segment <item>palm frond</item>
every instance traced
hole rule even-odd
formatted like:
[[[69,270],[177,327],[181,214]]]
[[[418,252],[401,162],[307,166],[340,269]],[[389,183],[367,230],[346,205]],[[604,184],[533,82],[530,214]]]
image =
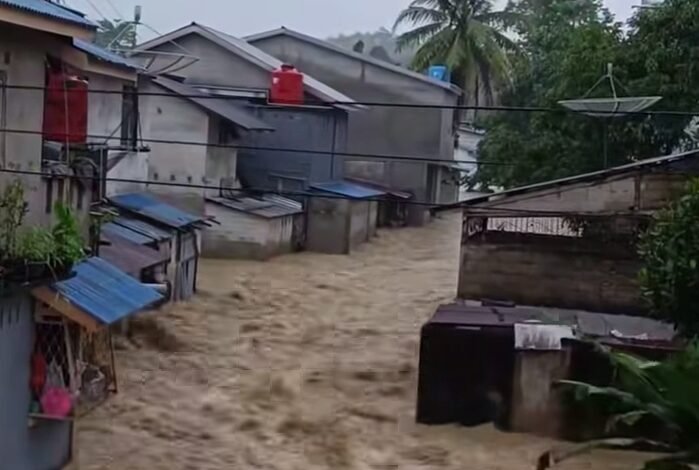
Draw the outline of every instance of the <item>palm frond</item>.
[[[399,26],[404,24],[419,25],[425,23],[441,23],[447,21],[448,19],[445,13],[435,9],[415,6],[410,6],[399,13],[399,14],[394,23],[393,30],[395,32]]]
[[[402,34],[396,39],[396,51],[401,52],[407,48],[414,46],[420,46],[421,45],[440,31],[443,27],[441,23],[432,23],[418,27],[412,30]]]

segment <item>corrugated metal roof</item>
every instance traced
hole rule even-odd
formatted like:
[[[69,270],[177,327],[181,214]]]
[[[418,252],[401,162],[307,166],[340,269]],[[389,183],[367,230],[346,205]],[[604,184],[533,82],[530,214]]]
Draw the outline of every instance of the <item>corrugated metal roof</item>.
[[[162,77],[158,77],[152,81],[158,85],[207,110],[243,129],[250,131],[274,131],[275,128],[262,121],[241,106],[233,104],[231,100],[219,99],[212,99],[206,94],[194,88],[180,82]],[[200,95],[203,98],[195,98]]]
[[[230,198],[216,197],[209,197],[205,200],[223,206],[230,209],[269,219],[293,215],[303,212],[302,205],[294,201],[286,200],[284,202],[272,199],[245,196],[241,197]]]
[[[506,198],[532,192],[590,181],[598,181],[613,176],[645,169],[667,166],[692,158],[699,156],[699,150],[691,150],[691,151],[642,160],[627,164],[593,172],[576,175],[564,178],[537,183],[487,194],[464,201],[442,206],[436,209],[435,212],[476,205],[483,203],[506,202]]]
[[[193,22],[192,24],[139,45],[135,53],[137,54],[139,50],[148,50],[173,41],[178,38],[194,33],[198,34],[216,43],[230,52],[244,59],[269,72],[280,68],[283,63],[278,59],[253,46],[244,40],[203,25]],[[309,75],[304,74],[304,86],[309,93],[326,102],[339,102],[351,104],[356,101]],[[352,105],[356,108],[363,108],[363,106]]]
[[[109,236],[117,236],[128,240],[139,245],[146,245],[154,242],[154,239],[115,223],[109,223],[101,226],[101,234]]]
[[[206,220],[204,217],[185,212],[171,205],[162,202],[151,195],[146,193],[132,193],[114,196],[109,199],[114,205],[140,215],[151,220],[158,222],[173,228],[182,228]]]
[[[96,44],[76,38],[74,38],[73,43],[74,47],[101,61],[122,67],[134,70],[145,70],[142,66],[120,55],[101,47]]]
[[[243,38],[250,43],[281,35],[291,37],[340,54],[407,77],[413,79],[418,80],[427,84],[447,90],[458,95],[462,95],[462,90],[456,85],[433,78],[428,75],[419,73],[397,65],[378,59],[366,54],[361,54],[326,41],[284,27],[273,30],[259,33]]]
[[[39,15],[74,24],[91,29],[96,29],[98,26],[89,20],[80,12],[46,0],[0,0],[0,5],[4,5],[23,10]]]
[[[345,181],[351,182],[359,185],[381,191],[383,191],[388,195],[392,196],[399,199],[411,199],[413,196],[413,194],[407,191],[403,191],[396,189],[390,187],[379,183],[368,181],[363,180],[358,178],[345,178]]]
[[[109,234],[103,232],[101,238],[103,242],[109,243],[100,245],[99,257],[107,261],[116,267],[129,274],[138,277],[143,270],[165,263],[169,262],[169,255],[152,248],[147,247],[130,241],[117,235]]]
[[[110,325],[157,302],[162,299],[161,295],[153,289],[147,287],[101,258],[92,257],[78,264],[73,269],[74,277],[56,283],[51,286],[53,290],[60,294],[64,299],[105,324]]]
[[[509,307],[483,306],[470,303],[453,303],[440,306],[429,323],[444,324],[453,324],[466,326],[501,327],[511,327],[515,324],[534,320],[544,322],[562,324],[572,326],[582,335],[599,338],[619,338],[618,333],[625,337],[634,337],[645,334],[647,341],[671,341],[675,336],[676,332],[672,325],[648,318],[600,313],[576,310],[523,306]]]
[[[378,198],[386,195],[386,192],[371,188],[347,181],[333,181],[335,182],[318,183],[310,185],[312,189],[348,197],[354,199],[361,199]]]
[[[173,234],[165,230],[143,221],[126,217],[119,217],[114,220],[114,224],[138,236],[146,237],[149,240],[143,244],[168,240],[173,238]],[[135,242],[136,241],[134,236],[126,236],[125,238]],[[117,235],[124,236],[122,232]]]

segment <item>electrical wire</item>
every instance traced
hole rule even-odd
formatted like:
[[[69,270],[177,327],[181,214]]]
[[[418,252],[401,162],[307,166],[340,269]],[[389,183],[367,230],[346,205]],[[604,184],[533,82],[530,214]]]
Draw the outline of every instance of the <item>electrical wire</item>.
[[[231,188],[223,186],[218,186],[201,184],[169,182],[165,181],[147,180],[93,176],[71,175],[57,175],[53,173],[47,172],[14,169],[0,168],[0,173],[29,176],[35,176],[45,178],[63,178],[104,182],[112,182],[169,187],[192,188],[190,189],[204,190],[209,189],[241,194],[242,195],[261,195],[268,194],[295,197],[301,197],[327,199],[374,201],[378,202],[386,200],[382,197],[377,197],[357,198],[329,193],[318,193],[306,191],[278,191],[265,188]],[[402,202],[407,205],[428,207],[433,208],[451,206],[448,204],[431,203],[423,201],[406,200]]]
[[[511,106],[456,105],[410,103],[402,102],[358,101],[308,101],[307,106],[346,106],[386,107],[418,109],[433,109],[494,111],[513,112],[570,114],[578,115],[586,115],[586,111],[579,111],[561,107]],[[699,110],[693,111],[678,111],[670,110],[648,111],[599,111],[595,110],[595,114],[639,116],[661,116],[692,117],[699,116]],[[202,92],[190,94],[180,94],[169,92],[148,92],[138,91],[137,95],[142,96],[207,99],[228,100],[241,100],[240,97],[225,95],[213,95]],[[23,85],[14,85],[4,84],[0,88],[33,91],[45,91],[48,87]],[[121,94],[122,92],[117,90],[95,89],[88,89],[87,93],[104,94]],[[299,109],[304,107],[300,104]]]
[[[216,148],[257,151],[263,151],[298,154],[336,156],[354,158],[358,160],[367,159],[404,161],[408,162],[429,163],[462,164],[481,166],[515,166],[515,163],[503,162],[494,162],[473,160],[418,157],[390,154],[381,154],[354,152],[276,147],[254,146],[230,144],[220,144],[191,141],[158,139],[150,138],[139,138],[140,142],[163,144]],[[0,129],[0,133],[32,135],[43,135],[43,132],[17,129]],[[121,137],[93,134],[88,134],[87,138],[103,140],[105,142],[112,140],[121,140]]]

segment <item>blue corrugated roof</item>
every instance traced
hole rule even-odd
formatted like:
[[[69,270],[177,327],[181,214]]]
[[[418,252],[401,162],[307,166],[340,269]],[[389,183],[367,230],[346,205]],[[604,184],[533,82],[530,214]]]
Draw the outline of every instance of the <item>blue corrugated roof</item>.
[[[78,264],[73,269],[74,277],[54,284],[52,288],[61,295],[64,299],[105,324],[110,325],[159,301],[163,298],[157,291],[144,285],[104,260],[99,258],[90,258]]]
[[[109,236],[119,236],[139,245],[146,245],[154,242],[154,239],[115,223],[109,223],[101,226],[101,232]]]
[[[136,234],[146,237],[149,241],[145,243],[159,242],[173,238],[174,234],[168,231],[157,227],[144,221],[139,220],[126,217],[119,217],[114,219],[113,223]]]
[[[114,196],[109,199],[114,205],[140,215],[151,220],[158,222],[173,228],[182,228],[207,219],[204,217],[185,212],[171,205],[164,203],[147,193],[133,193]]]
[[[331,182],[311,184],[311,188],[315,190],[331,193],[355,199],[365,199],[382,197],[387,194],[384,192],[373,188],[346,181],[335,181]]]
[[[74,47],[88,54],[101,61],[134,70],[145,70],[142,66],[120,55],[101,47],[96,44],[76,38],[74,38],[73,43]]]
[[[90,21],[80,12],[46,0],[0,0],[0,5],[4,5],[44,16],[50,17],[54,19],[75,24],[92,29],[96,29],[97,25]]]

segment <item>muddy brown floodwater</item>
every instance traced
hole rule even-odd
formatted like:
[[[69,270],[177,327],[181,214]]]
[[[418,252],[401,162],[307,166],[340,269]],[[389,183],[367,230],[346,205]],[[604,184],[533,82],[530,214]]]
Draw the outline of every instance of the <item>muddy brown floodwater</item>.
[[[264,263],[236,261],[204,261],[200,268],[198,295],[193,301],[138,318],[131,340],[119,339],[117,353],[120,394],[80,423],[78,459],[82,470],[200,470],[244,469],[295,470],[324,469],[532,469],[536,457],[553,443],[549,439],[502,433],[489,426],[470,429],[455,426],[429,427],[414,424],[414,413],[420,326],[440,303],[454,298],[457,278],[460,223],[456,216],[448,216],[422,228],[382,231],[379,237],[350,256],[330,256],[308,253],[289,255]],[[561,469],[632,469],[640,460],[638,454],[602,452],[580,458]]]

